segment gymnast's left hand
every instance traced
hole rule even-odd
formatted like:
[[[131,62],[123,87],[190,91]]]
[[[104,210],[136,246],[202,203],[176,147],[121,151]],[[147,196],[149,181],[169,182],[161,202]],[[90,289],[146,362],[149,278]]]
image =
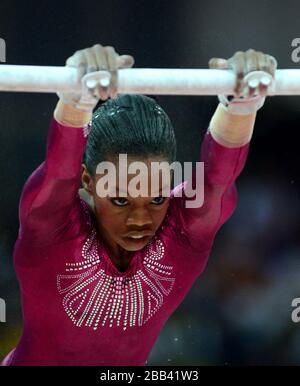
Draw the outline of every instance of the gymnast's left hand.
[[[277,60],[272,56],[253,49],[249,49],[246,51],[237,51],[233,56],[228,59],[218,58],[211,58],[209,61],[209,68],[214,69],[228,69],[233,70],[236,76],[236,82],[234,91],[235,93],[235,97],[239,97],[243,94],[244,98],[248,99],[256,95],[267,96],[268,85],[264,84],[263,77],[260,79],[256,87],[251,87],[251,85],[245,83],[244,79],[247,74],[254,71],[263,71],[270,74],[274,78],[277,66]]]
[[[245,115],[256,113],[263,105],[271,82],[269,78],[265,76],[261,76],[255,77],[255,82],[249,80],[249,77],[245,80],[246,75],[255,71],[262,71],[269,74],[274,79],[277,66],[277,60],[272,56],[261,52],[250,49],[244,52],[242,51],[237,51],[233,56],[228,59],[218,58],[211,58],[209,62],[209,68],[214,69],[221,69],[232,70],[235,74],[236,83],[235,84],[233,96],[223,95],[218,95],[219,100],[225,110],[232,114]]]

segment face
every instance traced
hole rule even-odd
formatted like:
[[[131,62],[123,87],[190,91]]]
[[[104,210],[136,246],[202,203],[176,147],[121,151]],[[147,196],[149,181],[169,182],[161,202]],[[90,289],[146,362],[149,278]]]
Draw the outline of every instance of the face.
[[[122,193],[121,186],[119,186],[119,160],[109,160],[114,164],[117,178],[113,178],[110,185],[116,188],[115,192],[109,190],[112,194],[109,193],[106,197],[99,196],[100,179],[104,177],[106,173],[96,173],[94,179],[90,176],[84,164],[82,166],[82,183],[85,190],[93,199],[98,229],[102,237],[115,255],[119,255],[123,251],[129,251],[133,252],[142,249],[149,241],[161,224],[166,214],[169,204],[169,194],[163,193],[163,188],[168,185],[170,190],[171,178],[169,172],[166,186],[166,178],[162,178],[162,173],[159,173],[159,179],[153,187],[151,184],[156,182],[151,177],[151,165],[155,162],[167,161],[157,157],[153,157],[146,159],[127,157],[128,170],[133,162],[142,161],[145,166],[144,171],[148,173],[139,172],[134,174],[126,173],[127,181],[126,185],[127,189],[126,194]],[[132,187],[133,179],[142,174],[146,177],[144,181],[148,181],[147,188],[147,196],[142,196],[131,195],[130,185]],[[139,189],[142,185],[139,183],[135,185]],[[151,196],[151,185],[153,189]]]

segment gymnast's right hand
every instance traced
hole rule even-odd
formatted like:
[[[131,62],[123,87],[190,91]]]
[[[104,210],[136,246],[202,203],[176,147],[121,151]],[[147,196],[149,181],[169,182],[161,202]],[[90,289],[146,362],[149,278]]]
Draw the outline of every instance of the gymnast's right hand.
[[[100,44],[95,44],[94,46],[77,51],[66,60],[66,66],[69,67],[77,68],[79,80],[88,73],[103,70],[109,71],[111,75],[109,85],[105,87],[98,84],[93,88],[88,90],[88,98],[82,99],[82,91],[79,93],[57,93],[61,101],[65,104],[71,105],[78,110],[88,112],[92,112],[99,100],[106,100],[109,98],[117,98],[117,88],[118,68],[129,68],[133,66],[134,62],[134,58],[130,55],[119,55],[112,46],[103,46]]]

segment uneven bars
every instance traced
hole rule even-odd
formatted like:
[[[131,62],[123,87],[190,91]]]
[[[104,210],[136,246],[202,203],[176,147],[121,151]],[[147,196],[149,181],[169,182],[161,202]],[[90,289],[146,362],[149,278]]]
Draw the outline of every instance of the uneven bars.
[[[172,69],[140,68],[118,69],[118,93],[123,94],[146,94],[169,95],[216,95],[220,94],[231,95],[235,84],[235,76],[233,72],[229,70],[197,69]],[[23,92],[38,92],[51,93],[80,90],[81,84],[77,77],[77,70],[73,68],[49,66],[0,65],[0,91]],[[269,89],[268,95],[300,95],[300,70],[296,69],[282,69],[276,71],[275,80],[273,84]],[[100,74],[105,75],[105,72],[101,71],[93,74]]]

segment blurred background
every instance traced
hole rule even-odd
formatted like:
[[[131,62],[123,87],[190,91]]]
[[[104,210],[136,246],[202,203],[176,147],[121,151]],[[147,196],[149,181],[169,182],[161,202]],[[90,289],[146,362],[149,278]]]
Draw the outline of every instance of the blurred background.
[[[194,284],[186,298],[166,324],[153,349],[148,361],[148,365],[300,365],[300,325],[291,321],[292,299],[300,296],[300,270],[299,181],[300,163],[299,148],[300,96],[287,97],[269,97],[258,115],[247,164],[237,183],[239,195],[238,208],[217,235],[207,268]],[[300,5],[298,1],[275,2],[270,0],[234,1],[171,0],[167,1],[116,0],[79,3],[65,1],[61,4],[42,1],[30,3],[2,0],[0,7],[0,37],[6,41],[6,64],[60,66],[75,51],[97,43],[114,46],[119,54],[132,54],[135,59],[135,67],[162,68],[206,68],[210,57],[230,58],[237,50],[258,49],[277,58],[279,68],[300,68],[300,64],[292,61],[292,41],[300,35]],[[0,323],[0,359],[17,344],[22,328],[22,319],[19,289],[12,263],[12,252],[18,229],[18,203],[24,182],[35,168],[44,160],[48,126],[58,97],[54,94],[0,93],[0,136],[0,295],[7,303],[7,323]],[[162,96],[157,100],[171,118],[177,135],[178,161],[197,161],[201,142],[218,102],[217,97]]]

